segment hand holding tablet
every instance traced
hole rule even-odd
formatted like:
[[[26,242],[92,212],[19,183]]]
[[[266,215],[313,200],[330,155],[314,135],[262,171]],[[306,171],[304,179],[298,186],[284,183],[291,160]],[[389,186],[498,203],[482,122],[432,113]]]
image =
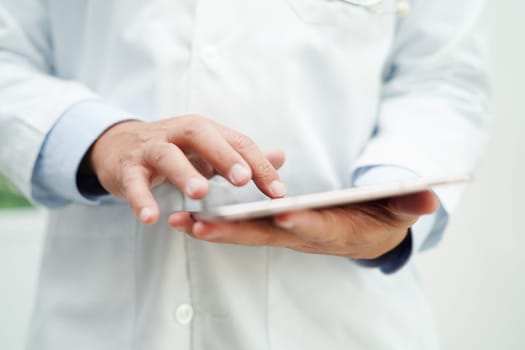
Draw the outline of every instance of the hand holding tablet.
[[[409,230],[420,217],[435,212],[439,204],[437,198],[428,190],[438,186],[459,183],[470,180],[469,176],[421,179],[397,183],[370,186],[239,204],[219,206],[198,212],[176,212],[171,214],[168,220],[170,226],[189,235],[194,239],[217,243],[250,246],[265,246],[286,248],[306,253],[337,256],[355,259],[374,259],[397,247],[405,238]],[[383,202],[375,202],[381,199],[390,199]]]
[[[456,176],[433,178],[425,178],[397,183],[377,185],[361,187],[296,196],[245,203],[219,206],[214,208],[209,208],[205,211],[193,212],[192,216],[195,220],[211,222],[220,221],[235,221],[255,219],[272,216],[283,213],[305,209],[316,209],[341,206],[399,196],[430,190],[434,187],[461,183],[470,181],[473,178],[467,174],[462,176]]]

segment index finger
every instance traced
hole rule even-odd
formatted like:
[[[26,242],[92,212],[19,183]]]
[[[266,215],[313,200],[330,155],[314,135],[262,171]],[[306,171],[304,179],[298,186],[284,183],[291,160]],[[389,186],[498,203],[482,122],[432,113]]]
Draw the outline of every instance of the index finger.
[[[264,193],[273,198],[283,197],[286,193],[286,188],[283,182],[281,181],[276,169],[267,157],[250,138],[233,130],[221,125],[217,125],[219,129],[229,143],[243,158],[248,164],[252,171],[252,179],[258,188]]]

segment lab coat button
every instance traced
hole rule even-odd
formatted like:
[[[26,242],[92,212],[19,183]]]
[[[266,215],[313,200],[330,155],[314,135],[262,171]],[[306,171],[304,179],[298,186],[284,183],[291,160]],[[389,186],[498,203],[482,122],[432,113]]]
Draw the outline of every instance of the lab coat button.
[[[217,60],[220,56],[219,50],[214,46],[206,46],[202,51],[202,57],[205,61],[210,62]]]
[[[191,305],[187,304],[182,304],[177,307],[177,308],[175,312],[175,317],[178,322],[183,325],[185,325],[191,322],[193,318],[194,314],[194,311]]]

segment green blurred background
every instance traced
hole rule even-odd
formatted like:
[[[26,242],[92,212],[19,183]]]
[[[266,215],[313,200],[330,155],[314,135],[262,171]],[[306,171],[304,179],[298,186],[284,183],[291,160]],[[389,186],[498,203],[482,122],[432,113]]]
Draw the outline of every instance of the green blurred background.
[[[0,209],[7,208],[14,208],[29,207],[30,203],[18,192],[11,182],[6,179],[1,173],[0,175]]]

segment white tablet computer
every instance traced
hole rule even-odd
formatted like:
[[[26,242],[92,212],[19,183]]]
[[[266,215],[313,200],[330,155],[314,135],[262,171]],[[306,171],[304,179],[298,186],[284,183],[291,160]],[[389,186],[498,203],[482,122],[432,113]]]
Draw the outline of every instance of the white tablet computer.
[[[195,220],[204,221],[236,221],[254,219],[267,217],[282,213],[304,209],[315,209],[340,206],[376,200],[425,191],[437,186],[467,182],[473,178],[469,175],[465,176],[457,176],[434,178],[426,178],[403,182],[368,186],[351,188],[339,190],[272,199],[263,200],[254,202],[219,206],[212,208],[208,208],[204,211],[191,213]]]

